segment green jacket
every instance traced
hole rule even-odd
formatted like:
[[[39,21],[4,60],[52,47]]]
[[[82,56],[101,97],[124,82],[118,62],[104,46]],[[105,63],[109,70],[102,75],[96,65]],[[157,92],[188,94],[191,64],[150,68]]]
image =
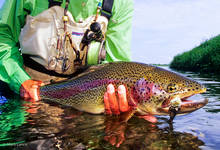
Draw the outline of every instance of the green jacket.
[[[28,14],[35,16],[48,8],[48,0],[6,0],[1,10],[0,15],[0,80],[1,80],[9,84],[9,86],[14,92],[19,93],[20,85],[26,80],[30,79],[30,76],[26,73],[22,67],[23,65],[23,60],[20,52],[19,51],[19,36],[21,29],[25,24],[25,19]],[[115,0],[112,11],[112,16],[109,22],[108,26],[108,30],[106,34],[106,47],[107,53],[106,60],[107,62],[116,61],[130,61],[130,52],[131,30],[131,24],[133,13],[133,0]],[[80,19],[84,19],[90,16],[95,14],[99,0],[70,0],[70,4],[68,8],[77,22]],[[64,7],[65,0],[61,6]]]

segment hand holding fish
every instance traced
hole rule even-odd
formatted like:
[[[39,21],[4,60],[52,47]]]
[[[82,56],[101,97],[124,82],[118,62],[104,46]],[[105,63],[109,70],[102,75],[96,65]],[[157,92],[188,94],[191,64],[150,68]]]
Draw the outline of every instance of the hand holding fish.
[[[113,84],[109,84],[107,87],[107,90],[104,95],[104,102],[105,110],[105,114],[110,115],[118,115],[125,112],[132,111],[132,109],[129,105],[128,103],[126,89],[124,85],[119,85],[117,91],[117,95],[116,97],[116,92],[115,88]],[[157,121],[156,117],[153,117],[155,116],[149,114],[149,115],[138,116],[140,117],[138,118],[142,118],[152,123],[156,123]]]
[[[23,82],[20,88],[20,95],[23,99],[24,97],[24,100],[32,101],[36,101],[40,100],[39,92],[40,88],[40,87],[44,85],[45,84],[41,81],[31,80],[32,79],[28,80],[27,80]]]
[[[104,97],[105,112],[108,116],[109,115],[113,114],[118,115],[122,112],[125,112],[130,110],[130,105],[129,107],[128,102],[126,96],[126,89],[124,85],[122,85],[118,86],[117,93],[118,93],[117,97],[116,94],[115,89],[113,84],[109,84],[107,87],[107,91],[105,92]],[[117,98],[118,96],[118,100]]]

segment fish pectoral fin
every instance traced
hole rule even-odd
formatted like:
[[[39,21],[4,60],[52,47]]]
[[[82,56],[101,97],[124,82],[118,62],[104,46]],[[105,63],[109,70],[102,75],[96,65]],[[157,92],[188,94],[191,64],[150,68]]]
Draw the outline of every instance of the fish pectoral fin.
[[[107,65],[104,64],[100,64],[102,65],[91,66],[87,67],[89,66],[80,69],[80,71],[76,72],[74,77],[71,79],[75,79],[88,74],[97,70],[101,69],[105,66]]]
[[[157,123],[157,118],[155,116],[148,114],[150,115],[144,115],[138,116],[138,117],[143,119],[149,122],[153,123]]]

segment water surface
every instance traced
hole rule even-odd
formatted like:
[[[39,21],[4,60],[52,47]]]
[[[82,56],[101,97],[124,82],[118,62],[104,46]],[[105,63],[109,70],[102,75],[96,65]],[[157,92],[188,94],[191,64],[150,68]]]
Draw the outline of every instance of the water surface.
[[[203,96],[209,99],[209,103],[205,107],[190,114],[176,117],[172,125],[167,123],[168,117],[164,116],[158,117],[158,123],[153,124],[137,117],[133,117],[126,123],[120,123],[117,118],[107,118],[102,115],[93,115],[77,111],[71,108],[52,103],[42,101],[37,103],[27,102],[21,101],[18,96],[14,95],[6,96],[8,100],[7,102],[4,97],[1,97],[0,104],[0,149],[47,149],[121,149],[125,150],[130,149],[181,149],[179,150],[192,149],[219,149],[220,139],[220,132],[219,128],[220,120],[220,76],[212,75],[202,75],[190,72],[179,72],[185,76],[190,77],[204,84],[208,90]],[[113,143],[120,145],[120,147],[112,146]]]

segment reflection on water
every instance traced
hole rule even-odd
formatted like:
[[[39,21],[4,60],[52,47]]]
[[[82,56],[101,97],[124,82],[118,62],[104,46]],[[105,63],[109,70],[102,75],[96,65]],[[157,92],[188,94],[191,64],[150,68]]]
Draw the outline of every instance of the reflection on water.
[[[9,98],[9,101],[0,106],[0,144],[0,148],[31,149],[80,149],[142,149],[218,149],[218,145],[220,144],[220,132],[218,126],[220,123],[220,78],[208,75],[201,75],[190,73],[189,73],[183,75],[192,77],[206,85],[208,92],[202,95],[209,99],[209,103],[203,108],[190,114],[176,117],[172,126],[167,123],[168,117],[159,117],[158,124],[152,124],[142,119],[135,117],[131,118],[127,123],[121,123],[118,118],[107,118],[102,115],[93,115],[77,111],[71,108],[45,102],[42,101],[37,103],[25,102],[20,101],[18,97],[14,96]],[[119,148],[115,146],[120,145]]]

